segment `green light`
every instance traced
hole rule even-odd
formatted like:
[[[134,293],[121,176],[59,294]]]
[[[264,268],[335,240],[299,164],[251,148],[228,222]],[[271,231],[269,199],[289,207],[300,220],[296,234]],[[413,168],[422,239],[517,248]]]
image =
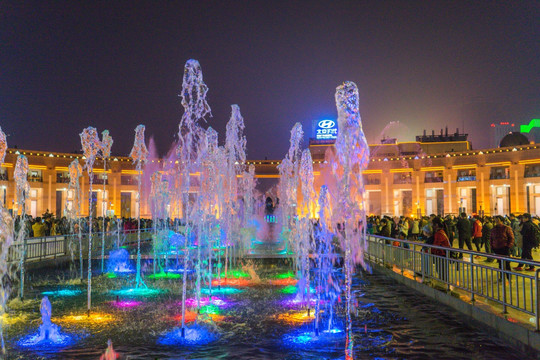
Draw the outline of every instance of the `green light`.
[[[171,273],[167,272],[167,273],[162,270],[161,272],[147,276],[150,279],[179,279],[181,276],[181,274],[175,273]]]
[[[295,294],[297,292],[297,288],[295,286],[291,285],[289,285],[280,290],[280,292],[287,294]]]
[[[294,278],[295,276],[295,274],[294,273],[289,271],[289,272],[276,275],[276,277],[274,278],[281,279],[290,278]]]
[[[113,278],[117,278],[117,276],[114,272],[112,273],[107,273],[106,275],[107,277],[112,279]]]
[[[215,306],[217,305],[210,304],[202,307],[201,306],[200,312],[201,314],[218,315],[219,315],[220,311],[219,307]]]
[[[228,277],[237,278],[249,278],[250,276],[248,273],[237,270],[232,270],[234,271],[228,271],[227,274]]]
[[[540,119],[532,119],[528,125],[527,124],[523,125],[520,126],[520,132],[525,133],[530,133],[530,131],[534,128],[540,128]]]

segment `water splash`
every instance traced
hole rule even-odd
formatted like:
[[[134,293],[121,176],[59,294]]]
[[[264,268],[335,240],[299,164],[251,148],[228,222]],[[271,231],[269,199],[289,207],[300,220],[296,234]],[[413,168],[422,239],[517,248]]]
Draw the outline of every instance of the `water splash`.
[[[104,354],[101,355],[100,360],[114,360],[118,359],[120,355],[116,352],[114,351],[112,342],[109,338],[107,345],[108,343],[108,346]]]
[[[138,174],[138,178],[137,207],[137,219],[138,223],[137,242],[137,264],[136,287],[138,288],[145,285],[142,279],[141,272],[141,263],[140,240],[140,213],[141,191],[141,178],[142,168],[147,161],[148,151],[145,142],[144,134],[145,130],[145,125],[138,125],[135,130],[135,138],[133,147],[131,151],[130,156],[135,164]]]
[[[191,59],[186,62],[184,67],[184,71],[181,96],[181,101],[184,111],[179,126],[178,139],[179,139],[177,151],[181,168],[181,181],[180,185],[181,201],[179,204],[183,209],[183,216],[185,224],[184,239],[184,259],[183,270],[188,268],[189,249],[187,241],[194,233],[191,221],[195,214],[191,215],[192,209],[190,202],[189,193],[192,183],[190,174],[198,171],[200,142],[202,138],[206,136],[204,130],[200,127],[199,122],[204,121],[204,117],[209,114],[211,115],[211,110],[206,100],[206,96],[208,88],[204,82],[201,67],[197,60]],[[183,275],[182,296],[182,332],[185,336],[185,303],[187,288],[187,273],[185,270]],[[196,298],[200,298],[199,293]]]
[[[82,176],[82,167],[77,158],[70,163],[68,170],[69,178],[68,195],[65,206],[67,218],[68,218],[73,232],[76,230],[78,237],[79,246],[80,278],[82,282],[83,276],[83,262],[82,243],[81,212],[81,198],[80,179]],[[70,237],[69,247],[72,261],[72,265],[74,262],[74,250],[73,237]],[[73,198],[72,200],[69,199],[71,194]]]
[[[125,248],[121,248],[116,250],[112,250],[109,255],[107,266],[107,270],[109,273],[122,274],[130,273],[134,272],[134,270],[130,263],[130,258],[129,253]]]
[[[103,273],[104,269],[105,247],[105,231],[106,233],[105,225],[105,221],[107,209],[107,201],[105,201],[106,195],[106,184],[108,183],[107,166],[107,160],[110,156],[113,143],[113,139],[109,134],[109,130],[104,130],[102,133],[102,138],[100,150],[104,166],[104,174],[107,178],[107,181],[103,181],[103,197],[102,216],[103,220],[102,225],[102,233],[101,256],[101,272]]]
[[[367,245],[365,237],[365,221],[364,188],[362,171],[367,168],[369,160],[369,148],[363,131],[359,109],[359,96],[358,89],[355,83],[348,81],[336,88],[335,100],[338,113],[338,123],[339,131],[335,146],[338,163],[333,165],[334,175],[338,181],[338,192],[335,202],[332,207],[334,211],[335,223],[343,224],[342,231],[338,231],[337,235],[345,254],[344,262],[347,312],[346,317],[346,344],[345,353],[346,359],[353,359],[353,340],[351,314],[351,290],[352,276],[356,263],[360,263],[366,268],[363,255]]]
[[[52,311],[52,306],[47,296],[44,296],[41,302],[40,308],[42,323],[39,328],[38,332],[27,336],[20,339],[17,343],[20,347],[28,347],[36,349],[47,349],[65,347],[75,342],[75,338],[69,335],[61,333],[60,328],[58,325],[52,323],[51,319]]]
[[[19,230],[17,234],[17,242],[23,246],[19,248],[20,256],[20,260],[19,264],[20,268],[20,287],[19,296],[22,300],[24,296],[25,272],[25,263],[27,243],[26,224],[26,198],[30,190],[30,187],[27,180],[29,167],[27,158],[23,155],[19,155],[17,159],[14,174],[14,178],[17,190],[17,202],[18,206],[21,210]]]
[[[6,208],[5,210],[2,202],[0,202],[0,319],[7,313],[7,305],[11,292],[10,267],[8,263],[9,249],[12,245],[14,240],[14,234],[13,219]],[[7,147],[6,134],[0,129],[0,168],[4,162]],[[2,321],[0,321],[0,337],[2,348],[2,353],[6,353],[4,338],[4,326]]]
[[[0,165],[4,163],[7,147],[7,141],[5,133],[2,130],[0,126]]]
[[[93,184],[93,166],[99,151],[101,148],[101,143],[96,129],[92,127],[87,127],[80,135],[82,148],[86,161],[85,167],[89,177],[89,217],[88,224],[89,222],[88,245],[88,262],[87,309],[89,312],[91,307],[92,285],[92,232],[93,228],[92,224],[93,214],[92,215],[93,208],[92,204]]]

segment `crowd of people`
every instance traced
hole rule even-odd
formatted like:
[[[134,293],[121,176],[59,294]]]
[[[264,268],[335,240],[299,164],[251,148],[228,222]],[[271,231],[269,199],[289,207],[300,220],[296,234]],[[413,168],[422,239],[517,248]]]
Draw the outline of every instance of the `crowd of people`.
[[[25,214],[26,237],[38,237],[73,234],[79,232],[79,226],[82,233],[88,233],[90,224],[89,218],[87,217],[75,220],[69,220],[66,216],[58,218],[48,211],[40,217],[33,217]],[[94,217],[91,222],[92,226],[92,230],[95,234],[104,230],[107,232],[116,231],[119,229],[126,231],[131,230],[136,230],[138,226],[138,218],[132,218],[105,217],[105,222],[102,217]],[[152,220],[141,218],[141,229],[152,228]],[[18,233],[20,229],[22,221],[21,215],[15,218],[15,232]]]
[[[450,215],[443,217],[432,215],[419,218],[403,217],[373,216],[368,219],[367,226],[367,231],[371,234],[379,235],[383,237],[422,242],[442,247],[465,249],[508,257],[518,258],[529,261],[533,261],[532,251],[539,246],[540,238],[539,218],[526,213],[517,216],[513,214],[506,216],[481,216],[477,215],[469,216],[464,212],[457,217]],[[518,264],[514,271],[535,271],[534,265],[525,266]],[[439,256],[446,256],[446,250],[431,248],[430,253]],[[455,250],[449,253],[453,258],[463,258],[463,253]],[[407,243],[396,241],[392,245],[408,247]],[[505,260],[505,269],[511,271],[510,262]],[[494,262],[493,257],[486,257],[485,262]],[[480,254],[475,256],[476,260],[481,258]],[[499,259],[500,267],[502,262]]]

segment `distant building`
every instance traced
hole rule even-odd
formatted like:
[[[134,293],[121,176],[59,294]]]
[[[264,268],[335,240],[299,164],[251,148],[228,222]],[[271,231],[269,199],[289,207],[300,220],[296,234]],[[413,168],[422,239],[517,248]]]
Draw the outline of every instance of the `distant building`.
[[[495,148],[499,146],[503,138],[510,133],[519,131],[519,130],[514,123],[506,122],[500,122],[498,123],[493,123],[490,125],[491,129],[491,147]]]

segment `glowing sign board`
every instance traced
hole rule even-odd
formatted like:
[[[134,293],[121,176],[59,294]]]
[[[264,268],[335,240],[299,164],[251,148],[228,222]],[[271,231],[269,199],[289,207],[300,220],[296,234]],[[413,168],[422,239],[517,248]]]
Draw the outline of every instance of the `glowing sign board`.
[[[313,126],[314,124],[314,135],[317,140],[333,140],[337,139],[338,127],[337,122],[333,120],[326,119],[322,120],[314,121]]]

